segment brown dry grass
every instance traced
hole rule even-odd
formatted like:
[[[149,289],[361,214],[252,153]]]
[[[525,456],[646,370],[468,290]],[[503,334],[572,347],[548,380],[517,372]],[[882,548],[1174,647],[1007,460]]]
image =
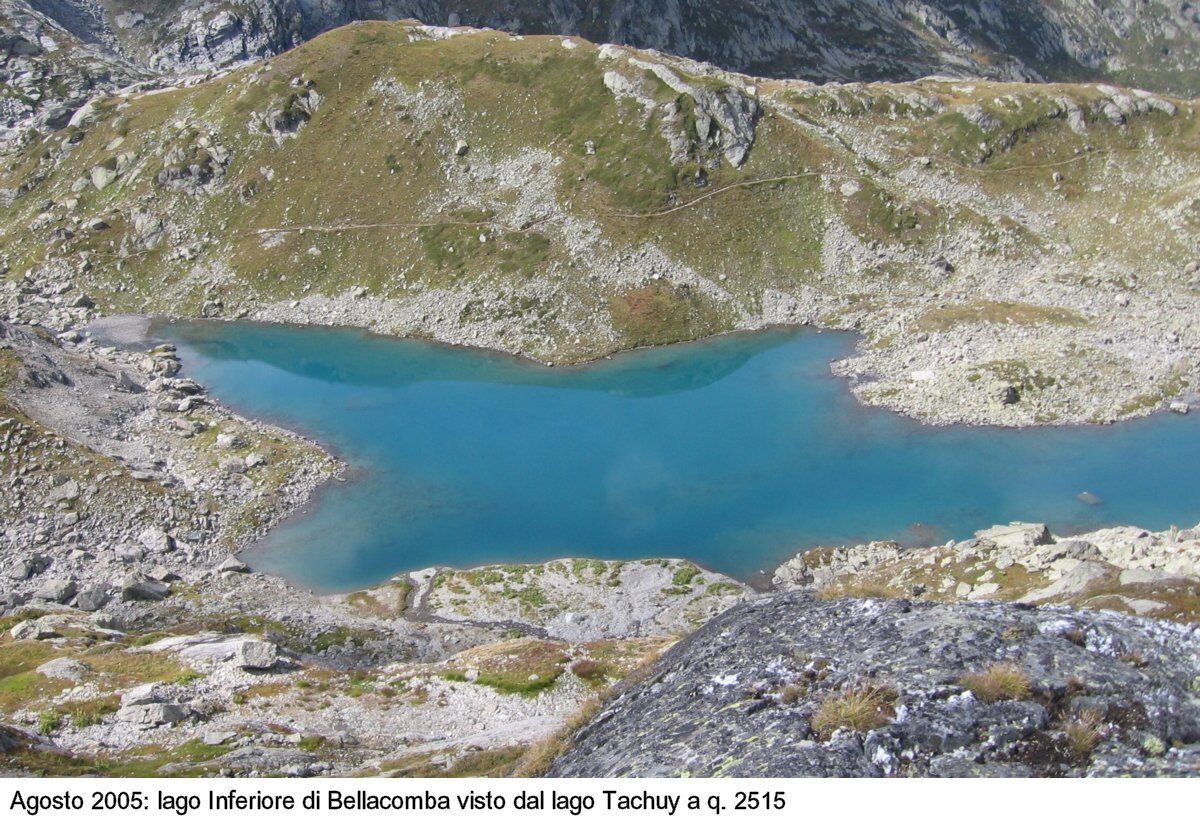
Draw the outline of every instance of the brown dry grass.
[[[815,734],[822,740],[828,740],[837,730],[844,729],[865,732],[879,728],[891,721],[895,714],[894,706],[898,696],[895,690],[889,687],[866,684],[826,697],[813,715],[810,724]]]
[[[970,691],[979,699],[986,702],[993,702],[1003,700],[1017,700],[1027,698],[1031,692],[1031,683],[1029,678],[1018,665],[1011,663],[997,663],[982,671],[963,675],[959,681],[960,686]]]
[[[1103,738],[1103,729],[1104,719],[1102,714],[1094,710],[1086,710],[1067,723],[1064,729],[1069,743],[1073,752],[1081,757],[1088,757]]]
[[[859,598],[892,599],[902,597],[902,593],[898,590],[883,584],[867,581],[840,581],[816,590],[815,597],[819,600],[833,600],[841,598]]]

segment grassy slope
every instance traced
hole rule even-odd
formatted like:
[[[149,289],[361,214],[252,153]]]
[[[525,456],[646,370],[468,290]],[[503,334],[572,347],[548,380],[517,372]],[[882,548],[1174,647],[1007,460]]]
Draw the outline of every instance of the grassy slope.
[[[759,95],[767,104],[748,163],[709,172],[707,190],[692,184],[702,155],[674,167],[656,114],[647,118],[636,102],[616,99],[603,85],[603,71],[614,67],[630,78],[646,73],[581,41],[568,50],[558,38],[514,38],[490,31],[431,41],[404,24],[362,23],[335,30],[261,66],[245,67],[199,86],[103,102],[101,119],[81,133],[54,135],[9,159],[0,187],[22,188],[0,228],[13,279],[31,265],[83,254],[93,267],[81,280],[103,310],[199,314],[206,299],[221,298],[227,315],[312,294],[336,295],[361,285],[374,297],[408,301],[442,290],[480,298],[454,307],[455,323],[502,325],[505,347],[561,361],[591,358],[622,347],[691,338],[726,329],[760,312],[764,289],[818,296],[827,323],[854,326],[885,308],[903,310],[944,281],[926,263],[951,246],[970,251],[974,267],[1038,261],[1063,250],[1081,280],[1154,263],[1174,269],[1196,254],[1186,235],[1158,233],[1157,212],[1178,203],[1194,234],[1200,213],[1192,194],[1200,139],[1189,103],[1173,118],[1155,111],[1116,128],[1090,109],[1102,93],[1088,86],[942,83],[814,87],[791,82],[761,81]],[[309,81],[324,101],[298,135],[279,141],[248,124],[271,107],[286,108],[303,89],[293,79]],[[203,195],[189,194],[154,182],[162,167],[205,160],[208,143],[228,149],[232,159]],[[635,258],[648,244],[720,289],[696,290],[670,274],[661,282],[645,278],[653,266]],[[98,165],[115,166],[127,152],[129,169],[103,192],[86,185],[68,213],[71,184]],[[133,226],[138,208],[166,217],[169,239],[141,250]],[[1072,132],[1053,101],[1064,94],[1083,105],[1089,121],[1086,135]],[[48,242],[53,227],[100,216],[110,228]],[[362,320],[397,333],[435,334],[435,323]],[[980,104],[1000,126],[984,132],[959,111]],[[930,158],[922,190],[907,177],[917,155]],[[523,192],[548,186],[538,212],[522,207]],[[942,102],[943,112],[928,112],[913,104],[913,93]],[[703,197],[695,206],[651,217],[630,218]],[[662,102],[678,96],[657,80],[646,84]],[[938,182],[967,196],[930,197]],[[171,254],[189,243],[199,251],[192,261]],[[1165,186],[1159,160],[1179,168]],[[969,292],[973,273],[959,271],[956,283]],[[728,82],[716,75],[698,81],[718,90]],[[886,261],[863,261],[862,251],[886,252]],[[779,178],[783,180],[715,192],[730,185]],[[582,247],[570,227],[594,234]],[[469,181],[468,166],[495,179]],[[453,154],[459,139],[471,145],[466,157]],[[1048,180],[1056,169],[1067,177],[1057,189]],[[1114,210],[1123,216],[1119,230],[1108,224]],[[379,92],[378,81],[407,92]],[[35,221],[52,200],[48,221]]]

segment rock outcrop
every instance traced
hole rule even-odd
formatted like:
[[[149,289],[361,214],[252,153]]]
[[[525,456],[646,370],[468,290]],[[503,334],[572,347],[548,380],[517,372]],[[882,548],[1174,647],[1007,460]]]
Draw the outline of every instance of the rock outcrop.
[[[1196,628],[1105,613],[998,603],[960,604],[850,599],[822,602],[802,593],[781,593],[743,604],[712,621],[657,662],[647,677],[621,691],[579,732],[549,770],[550,776],[820,776],[1191,775],[1200,772],[1200,646]]]
[[[98,39],[95,34],[76,24],[81,16],[87,16],[100,31],[106,26],[104,18],[91,15],[96,6],[82,3],[28,4],[20,0],[0,0],[0,143],[19,137],[21,128],[28,127],[46,131],[78,126],[80,119],[75,117],[95,94],[149,78],[153,74],[136,66]],[[43,12],[34,8],[45,5]]]
[[[681,0],[622,0],[599,8],[586,0],[562,0],[549,4],[518,0],[373,0],[244,0],[234,5],[207,0],[168,2],[137,10],[80,0],[4,0],[0,5],[0,103],[0,140],[17,135],[16,127],[61,128],[95,95],[128,84],[211,70],[281,53],[328,30],[354,21],[416,18],[433,25],[475,25],[528,34],[579,34],[594,40],[667,51],[757,75],[843,81],[906,80],[933,74],[1013,80],[1117,80],[1190,97],[1200,91],[1197,54],[1200,23],[1190,6],[1161,0],[1103,8],[1076,0],[969,0],[934,0],[924,3],[883,0],[865,4],[834,0],[795,3],[784,0]],[[733,115],[739,102],[727,101],[721,108]],[[723,147],[732,162],[739,150]]]

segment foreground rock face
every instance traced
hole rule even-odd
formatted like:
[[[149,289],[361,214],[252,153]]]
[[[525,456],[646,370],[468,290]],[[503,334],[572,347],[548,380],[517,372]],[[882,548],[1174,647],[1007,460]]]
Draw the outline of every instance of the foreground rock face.
[[[614,698],[549,769],[552,776],[934,776],[1186,774],[1200,773],[1200,640],[1196,628],[1111,614],[995,603],[943,605],[902,600],[886,601],[846,599],[822,603],[802,593],[783,593],[738,606],[663,656],[649,677]],[[828,722],[829,702],[850,690],[870,688],[883,718],[856,730]],[[1004,664],[1028,684],[989,702],[964,687],[970,674]]]

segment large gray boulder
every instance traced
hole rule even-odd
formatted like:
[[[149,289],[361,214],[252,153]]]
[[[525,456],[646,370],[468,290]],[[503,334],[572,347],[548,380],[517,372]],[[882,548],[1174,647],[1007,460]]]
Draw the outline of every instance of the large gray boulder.
[[[1046,525],[1039,523],[1030,523],[1014,522],[1007,525],[997,525],[987,529],[976,531],[975,536],[981,540],[990,542],[999,547],[1011,547],[1022,548],[1053,543],[1053,539]]]
[[[142,704],[123,708],[116,713],[116,719],[125,723],[147,727],[155,727],[184,720],[191,716],[191,709],[184,705],[154,702],[156,703]]]
[[[76,599],[76,607],[81,610],[87,612],[94,612],[104,608],[108,603],[111,596],[106,588],[99,586],[93,586],[79,593]]]
[[[45,555],[32,555],[13,564],[6,573],[15,580],[26,580],[45,571],[49,567],[50,560]]]
[[[77,482],[73,481],[68,481],[48,492],[46,499],[48,502],[55,503],[61,501],[69,501],[77,499],[80,495],[80,488]]]
[[[9,634],[14,641],[22,641],[27,640],[31,641],[51,639],[60,636],[54,626],[43,618],[27,619],[18,623],[9,630]]]
[[[122,708],[115,714],[118,721],[145,727],[155,727],[180,721],[190,717],[194,711],[186,705],[171,702],[163,695],[163,685],[148,683],[131,688],[123,693],[121,697]]]
[[[170,595],[170,589],[166,584],[136,575],[129,575],[122,583],[121,587],[122,599],[126,601],[161,601]]]
[[[249,566],[231,554],[222,563],[217,566],[217,573],[227,573],[242,574],[250,572]]]
[[[34,598],[61,604],[66,604],[76,593],[78,584],[72,579],[56,579],[47,581],[35,591]]]
[[[121,707],[130,707],[154,703],[162,701],[159,685],[155,683],[147,683],[130,688],[121,694]]]
[[[138,541],[147,551],[157,554],[163,554],[170,551],[174,548],[174,542],[168,534],[161,529],[152,527],[145,530],[139,534]]]
[[[234,656],[234,663],[243,669],[252,670],[267,670],[273,668],[279,660],[279,654],[278,647],[270,641],[255,639],[248,639],[238,642]]]
[[[68,681],[75,683],[82,681],[92,670],[87,665],[75,659],[67,657],[61,657],[46,662],[36,667],[36,672],[50,679]]]
[[[1083,561],[1072,568],[1061,577],[1042,589],[1032,591],[1023,596],[1022,601],[1032,602],[1049,601],[1083,593],[1095,582],[1107,576],[1112,572],[1111,568],[1097,562]]]

